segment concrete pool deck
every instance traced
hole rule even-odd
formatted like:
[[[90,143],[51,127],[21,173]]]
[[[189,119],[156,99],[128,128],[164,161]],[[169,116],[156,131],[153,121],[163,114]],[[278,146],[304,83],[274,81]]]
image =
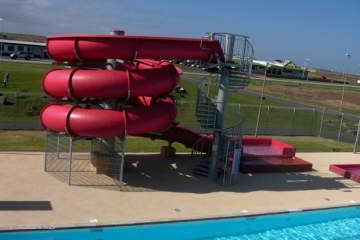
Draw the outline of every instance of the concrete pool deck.
[[[24,228],[49,228],[63,226],[143,222],[241,215],[294,210],[299,209],[320,208],[347,205],[360,204],[360,184],[335,174],[329,171],[329,164],[347,164],[360,162],[360,155],[349,153],[298,153],[297,156],[313,163],[313,171],[301,173],[287,173],[241,174],[237,186],[224,187],[205,178],[195,176],[190,174],[185,167],[194,161],[185,155],[180,155],[175,159],[161,159],[158,154],[132,155],[134,159],[138,158],[140,167],[131,169],[125,168],[125,182],[124,191],[117,191],[113,188],[84,186],[70,186],[66,184],[60,175],[44,172],[44,154],[28,152],[0,152],[0,230]],[[12,205],[11,210],[5,208],[4,203]],[[32,200],[39,203],[31,207]],[[30,206],[27,210],[21,207]]]

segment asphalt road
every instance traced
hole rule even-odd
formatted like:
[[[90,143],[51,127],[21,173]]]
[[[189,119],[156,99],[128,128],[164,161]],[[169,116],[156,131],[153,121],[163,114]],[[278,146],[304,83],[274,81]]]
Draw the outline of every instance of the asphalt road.
[[[51,65],[53,61],[48,59],[40,59],[36,58],[31,60],[27,60],[20,58],[16,59],[12,59],[6,56],[1,56],[0,59],[1,62],[11,62],[24,63],[41,64],[46,64]]]

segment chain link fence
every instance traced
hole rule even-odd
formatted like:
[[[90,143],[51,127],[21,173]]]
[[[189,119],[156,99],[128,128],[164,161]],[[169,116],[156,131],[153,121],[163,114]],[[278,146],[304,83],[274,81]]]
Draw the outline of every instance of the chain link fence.
[[[62,181],[66,182],[70,185],[85,186],[114,187],[120,188],[122,184],[123,158],[123,151],[124,145],[122,144],[124,140],[117,138],[113,138],[113,146],[109,148],[102,139],[92,138],[76,138],[65,135],[48,132],[46,136],[45,153],[45,163],[44,170]]]
[[[358,127],[360,116],[349,113],[345,113],[325,108],[315,107],[302,107],[298,106],[294,107],[266,105],[261,105],[237,104],[229,103],[226,110],[225,127],[230,127],[238,124],[240,117],[244,122],[244,135],[261,135],[306,136],[318,136],[350,143],[354,143],[358,132]],[[3,93],[0,97],[0,129],[14,130],[12,129],[42,130],[39,117],[42,108],[49,102],[49,98],[42,94],[38,94],[22,92],[12,92],[8,93]],[[177,103],[178,114],[177,121],[182,125],[198,132],[211,134],[211,130],[202,128],[196,117],[196,102],[180,100]],[[259,117],[259,122],[256,128],[256,122]]]
[[[7,129],[11,130],[16,129],[22,129],[41,130],[42,128],[39,118],[40,113],[42,108],[49,103],[49,99],[46,95],[38,93],[29,93],[25,91],[23,92],[6,92],[0,94],[0,129]]]

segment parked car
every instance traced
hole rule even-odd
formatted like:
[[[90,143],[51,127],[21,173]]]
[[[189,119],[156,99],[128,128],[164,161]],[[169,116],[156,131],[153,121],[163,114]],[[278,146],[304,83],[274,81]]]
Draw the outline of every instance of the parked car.
[[[23,58],[27,60],[30,60],[33,56],[33,54],[32,53],[24,52],[15,52],[11,54],[10,53],[10,58],[12,59]]]

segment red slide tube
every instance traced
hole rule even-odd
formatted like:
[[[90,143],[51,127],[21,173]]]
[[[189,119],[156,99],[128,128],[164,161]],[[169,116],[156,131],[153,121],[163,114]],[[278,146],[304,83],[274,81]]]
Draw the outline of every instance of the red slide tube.
[[[205,61],[215,61],[215,54],[224,62],[224,56],[219,41],[216,40],[212,41],[205,39],[178,38],[160,37],[130,36],[89,35],[67,35],[65,36],[51,36],[47,38],[47,53],[54,59],[59,61],[88,60],[101,60],[109,58],[129,60],[134,60],[138,58],[151,59],[168,59],[185,60],[187,59]]]
[[[165,62],[158,63],[154,66],[143,65],[142,67],[134,67],[134,69],[116,70],[112,71],[104,70],[84,70],[80,69],[66,70],[55,69],[47,72],[42,81],[43,90],[50,96],[57,98],[67,97],[80,98],[116,98],[127,97],[129,93],[131,97],[144,96],[155,96],[168,93],[178,84],[181,72],[181,70],[175,67],[171,63]]]
[[[167,129],[176,117],[176,109],[174,103],[169,99],[161,99],[153,103],[148,107],[143,105],[120,111],[97,109],[86,109],[70,105],[66,105],[50,104],[44,107],[40,115],[40,119],[44,129],[57,132],[66,132],[74,136],[104,137],[111,136],[123,136],[126,129],[129,135],[138,135],[143,133]]]

